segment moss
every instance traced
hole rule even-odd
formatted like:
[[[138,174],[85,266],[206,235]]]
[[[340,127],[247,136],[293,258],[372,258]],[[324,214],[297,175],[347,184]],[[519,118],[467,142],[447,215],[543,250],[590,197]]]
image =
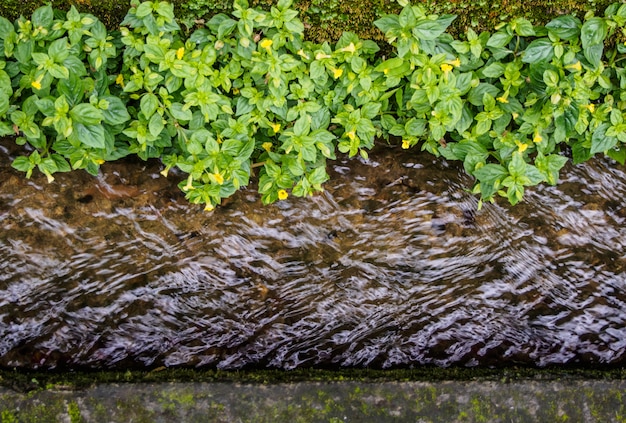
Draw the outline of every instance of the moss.
[[[588,11],[602,12],[615,0],[532,0],[521,2],[514,0],[502,0],[494,2],[487,0],[453,0],[446,2],[431,0],[418,0],[430,13],[439,14],[449,13],[459,15],[449,30],[454,36],[462,36],[469,26],[478,31],[487,29],[491,30],[499,23],[514,17],[525,17],[537,24],[542,24],[559,15],[571,13],[581,16]],[[294,6],[307,26],[306,35],[308,39],[317,42],[329,40],[337,40],[344,31],[351,31],[366,39],[383,40],[383,34],[372,24],[377,18],[387,13],[399,13],[400,7],[395,0],[297,0]],[[80,11],[92,13],[97,16],[110,28],[117,27],[125,15],[131,1],[123,0],[52,0],[48,1],[57,9],[66,10],[72,5],[76,6]],[[217,13],[232,11],[232,0],[171,0],[175,7],[176,16],[185,22],[192,23],[197,19],[207,18]],[[29,16],[34,9],[48,2],[44,0],[4,0],[0,6],[0,15],[13,20],[21,14]],[[276,4],[278,0],[249,0],[251,6],[267,9]]]
[[[81,412],[77,403],[73,401],[72,401],[68,404],[67,408],[68,414],[70,418],[70,422],[73,423],[81,423],[84,421],[82,417]]]
[[[0,423],[16,423],[18,422],[17,418],[14,413],[8,410],[3,410],[1,414],[0,415]]]

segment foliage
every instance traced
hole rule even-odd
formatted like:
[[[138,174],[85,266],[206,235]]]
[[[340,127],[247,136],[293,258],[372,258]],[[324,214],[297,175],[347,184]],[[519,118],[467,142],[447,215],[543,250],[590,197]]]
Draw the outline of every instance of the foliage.
[[[317,192],[328,178],[325,160],[335,158],[337,152],[366,157],[376,138],[401,139],[403,149],[415,146],[448,159],[462,160],[466,171],[477,179],[473,190],[488,201],[501,194],[514,204],[522,199],[525,188],[543,182],[555,184],[567,157],[562,153],[570,148],[575,162],[581,162],[601,151],[623,163],[626,158],[626,124],[624,120],[626,76],[622,63],[626,46],[606,47],[606,38],[625,29],[626,5],[609,6],[604,17],[588,14],[583,21],[571,15],[560,16],[544,26],[535,26],[521,17],[499,26],[494,33],[469,31],[466,41],[456,40],[446,32],[454,15],[428,15],[423,7],[404,4],[401,13],[384,16],[375,23],[395,49],[391,57],[377,55],[378,46],[347,31],[335,44],[304,41],[304,27],[288,0],[282,0],[268,10],[250,8],[245,0],[236,0],[232,14],[218,14],[185,38],[169,2],[134,1],[119,31],[110,32],[92,15],[79,13],[73,6],[66,14],[55,13],[49,5],[36,10],[30,20],[21,17],[13,24],[0,17],[0,135],[18,134],[17,142],[33,147],[29,156],[18,157],[12,165],[30,176],[36,167],[52,181],[54,172],[82,169],[96,175],[100,164],[134,153],[143,159],[160,158],[165,165],[164,176],[175,166],[189,175],[180,185],[191,203],[204,204],[208,211],[249,181],[258,169],[258,186],[264,203]]]

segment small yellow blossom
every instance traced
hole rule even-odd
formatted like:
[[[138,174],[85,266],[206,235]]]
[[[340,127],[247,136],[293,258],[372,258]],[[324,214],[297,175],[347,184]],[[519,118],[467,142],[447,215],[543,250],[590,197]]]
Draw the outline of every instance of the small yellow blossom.
[[[207,202],[204,208],[204,212],[205,211],[209,212],[214,210],[216,208],[209,202]]]
[[[262,145],[262,147],[265,151],[270,152],[273,145],[271,142],[264,142]]]
[[[176,54],[177,59],[181,60],[183,57],[185,52],[185,48],[183,47],[179,47],[181,48],[177,49]]]
[[[240,92],[241,91],[237,88],[232,88],[232,92],[234,95],[238,95]]]
[[[356,136],[355,131],[350,131],[346,133],[346,135],[351,141],[355,139]]]
[[[217,184],[222,185],[224,182],[224,177],[219,173],[214,173],[213,176],[214,177]]]
[[[116,84],[121,86],[123,89],[124,85],[124,76],[122,74],[118,74],[118,75],[115,81]]]
[[[448,62],[448,63],[454,67],[459,67],[461,64],[461,62],[459,58],[457,57],[456,59]]]
[[[592,113],[594,113],[595,109],[595,104],[591,103],[592,104],[589,104],[585,107]]]
[[[301,49],[297,52],[298,55],[307,60],[311,59],[310,58],[304,51],[305,50]]]
[[[514,113],[513,111],[512,116],[514,120],[518,118],[519,116],[519,114],[515,112]]]
[[[500,97],[497,97],[496,100],[501,103],[506,103],[504,104],[508,103],[507,95],[506,94]]]
[[[55,179],[50,173],[45,173],[46,177],[47,177],[47,181],[48,183],[52,183]]]
[[[440,68],[444,73],[445,74],[450,73],[448,72],[452,71],[453,67],[452,65],[445,63],[441,65]]]
[[[270,39],[264,39],[264,40],[260,42],[260,47],[265,49],[269,52],[271,51],[271,47],[273,43],[274,42]]]
[[[287,199],[289,194],[288,193],[286,190],[282,189],[278,191],[278,198],[279,200],[283,200]]]
[[[539,132],[535,132],[533,139],[533,142],[536,143],[540,143],[543,139],[540,133]]]
[[[270,122],[269,125],[275,133],[277,133],[279,132],[281,128],[281,124],[277,123]]]
[[[343,69],[339,68],[333,68],[333,77],[336,79],[340,77],[343,73]]]
[[[185,191],[189,191],[194,189],[193,184],[192,186],[193,179],[192,175],[189,175],[186,185],[182,188],[184,192]]]
[[[342,52],[356,53],[356,47],[352,41],[349,45],[339,50]]]
[[[164,169],[159,173],[164,177],[167,177],[168,176],[169,168],[170,167],[167,167]]]
[[[327,59],[331,58],[331,56],[323,52],[320,52],[316,54],[315,59],[318,60]]]
[[[566,68],[571,69],[572,69],[578,72],[582,71],[582,66],[580,62],[581,61],[577,61],[577,62],[566,66]]]
[[[410,141],[406,139],[403,139],[402,142],[402,148],[405,149],[409,149],[410,147]]]
[[[95,164],[101,165],[105,163],[105,160],[103,159],[95,159],[93,160]]]
[[[42,87],[41,82],[41,78],[38,78],[38,79],[32,82],[31,85],[34,88],[38,90],[40,90]]]
[[[529,146],[528,144],[520,142],[519,140],[515,140],[515,142],[518,147],[518,151],[521,153],[523,153]]]

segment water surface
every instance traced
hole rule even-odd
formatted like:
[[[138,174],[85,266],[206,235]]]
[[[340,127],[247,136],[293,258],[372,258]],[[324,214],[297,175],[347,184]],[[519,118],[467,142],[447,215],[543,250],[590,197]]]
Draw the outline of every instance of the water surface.
[[[7,164],[18,152],[5,139],[0,154],[0,366],[35,368],[116,368],[168,366],[207,366],[228,369],[251,367],[290,369],[305,366],[365,366],[381,368],[427,365],[479,365],[624,364],[626,356],[626,228],[626,174],[623,167],[605,158],[567,168],[558,187],[541,186],[528,191],[525,202],[513,207],[502,201],[476,212],[476,198],[465,191],[473,183],[460,167],[428,155],[380,146],[369,161],[341,160],[331,164],[331,180],[322,194],[304,199],[293,198],[265,208],[253,188],[239,192],[230,203],[210,214],[186,202],[176,187],[176,177],[162,178],[159,163],[129,162],[104,165],[99,179],[81,172],[59,175],[51,185],[40,174],[27,181]]]

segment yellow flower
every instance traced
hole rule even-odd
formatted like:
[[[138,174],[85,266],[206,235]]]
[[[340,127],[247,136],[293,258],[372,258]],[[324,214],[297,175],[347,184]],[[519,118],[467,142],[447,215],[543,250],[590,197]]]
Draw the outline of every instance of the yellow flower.
[[[47,181],[48,183],[52,183],[55,179],[51,174],[46,172],[45,174],[47,178]]]
[[[578,72],[582,71],[582,67],[580,61],[577,61],[577,62],[566,66],[566,68],[572,69]]]
[[[34,88],[38,90],[40,90],[42,87],[41,82],[41,78],[38,78],[38,79],[32,82],[31,85]]]
[[[536,143],[540,143],[543,139],[539,132],[535,132],[533,139],[533,142]]]
[[[192,186],[193,179],[192,175],[189,175],[186,185],[182,188],[184,192],[185,191],[189,191],[194,189],[193,184]]]
[[[346,133],[346,135],[351,141],[355,139],[356,136],[355,131],[350,131]]]
[[[515,140],[515,142],[518,147],[518,151],[521,153],[523,153],[529,146],[528,144],[520,142],[519,140]]]
[[[519,116],[519,114],[515,112],[513,112],[512,115],[513,119],[517,119]]]
[[[265,39],[260,43],[260,47],[266,49],[268,52],[269,53],[271,49],[273,42],[271,39]]]
[[[307,60],[311,59],[310,58],[304,51],[305,50],[301,49],[297,52],[298,55]]]
[[[403,139],[402,142],[402,148],[405,149],[409,149],[410,147],[410,141],[406,139]]]
[[[452,71],[453,67],[452,65],[445,63],[441,65],[440,68],[444,73],[445,74],[450,73],[448,72]]]
[[[160,173],[163,177],[167,177],[168,175],[169,169],[171,168],[167,167],[160,172]]]
[[[105,163],[105,160],[103,159],[95,159],[93,160],[95,164],[101,165]]]
[[[270,152],[273,145],[271,142],[264,142],[262,145],[262,147],[265,151]]]
[[[216,208],[209,202],[207,202],[204,208],[204,212],[205,211],[209,212],[214,210]]]
[[[327,59],[331,58],[331,56],[322,52],[320,52],[316,54],[315,59],[318,60]]]
[[[281,127],[282,126],[278,123],[276,123],[270,122],[269,125],[275,133],[278,133],[280,131]]]
[[[384,74],[387,75],[389,71],[389,68],[384,68],[383,71]]]
[[[502,96],[496,98],[497,101],[501,103],[508,103],[508,96],[509,94],[508,89],[507,92],[506,90]]]
[[[461,64],[461,62],[459,58],[458,57],[454,60],[449,62],[448,63],[454,67],[459,67]]]
[[[287,199],[289,194],[288,193],[286,190],[282,189],[278,191],[278,198],[279,200],[283,200]]]
[[[591,103],[592,104],[589,104],[585,107],[592,113],[594,113],[595,109],[595,104]]]
[[[120,87],[124,87],[124,76],[122,74],[118,74],[118,75],[115,81],[116,84],[122,86]]]
[[[352,41],[349,45],[339,50],[342,52],[356,53],[356,47]]]
[[[224,182],[224,177],[219,173],[214,173],[213,176],[215,179],[217,183],[217,184],[222,185]]]
[[[185,48],[184,47],[180,47],[176,52],[176,55],[177,59],[181,60],[183,57],[185,52]]]
[[[340,77],[343,73],[343,69],[339,68],[333,68],[333,77],[336,79]]]

